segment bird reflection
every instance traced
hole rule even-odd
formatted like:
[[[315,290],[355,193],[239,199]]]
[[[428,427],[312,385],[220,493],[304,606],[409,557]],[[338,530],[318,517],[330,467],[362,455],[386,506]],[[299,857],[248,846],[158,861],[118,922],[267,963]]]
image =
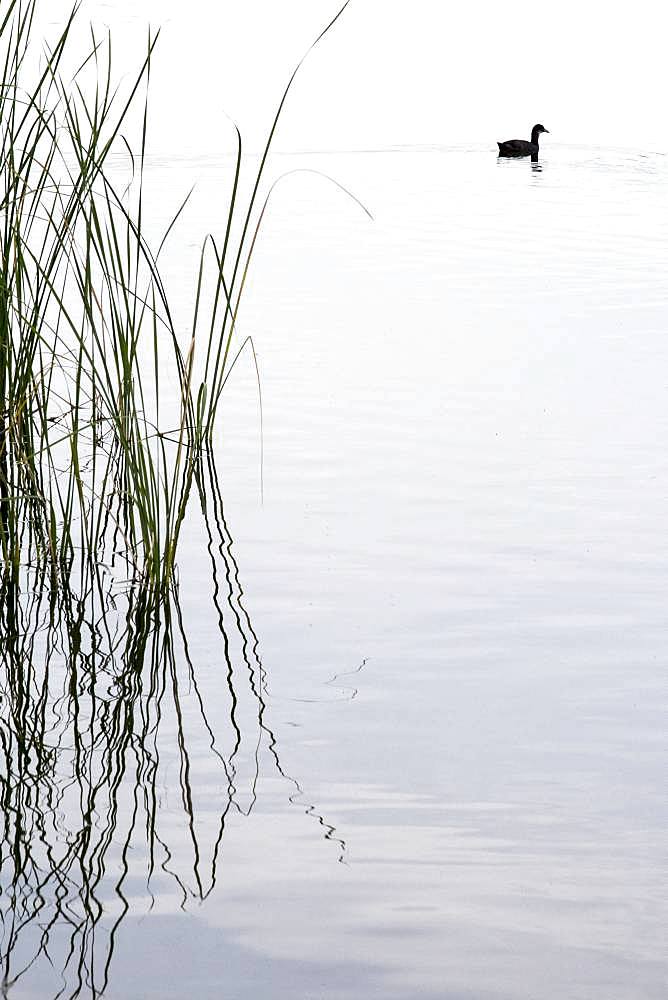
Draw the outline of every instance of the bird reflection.
[[[181,907],[208,897],[216,885],[226,826],[231,813],[249,814],[256,802],[261,746],[267,749],[273,767],[301,794],[299,784],[282,769],[276,738],[266,720],[266,678],[259,654],[259,643],[243,601],[243,592],[215,469],[211,463],[199,475],[198,487],[211,571],[210,609],[222,655],[226,712],[221,711],[220,671],[214,685],[194,655],[177,583],[167,595],[157,594],[140,581],[120,590],[107,567],[86,564],[75,574],[56,574],[52,568],[10,566],[0,580],[0,787],[3,808],[0,842],[0,923],[3,997],[20,980],[29,988],[49,977],[52,997],[100,997],[109,984],[116,936],[124,918],[140,898],[149,909],[170,887]],[[325,827],[325,838],[337,841],[342,859],[346,845],[311,805],[305,811]]]

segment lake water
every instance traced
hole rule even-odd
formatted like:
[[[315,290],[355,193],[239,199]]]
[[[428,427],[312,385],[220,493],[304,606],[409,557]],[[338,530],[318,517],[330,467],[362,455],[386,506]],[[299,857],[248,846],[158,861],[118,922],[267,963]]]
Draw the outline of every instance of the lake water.
[[[239,320],[240,335],[252,334],[260,365],[263,402],[262,502],[257,384],[248,354],[229,383],[216,447],[225,525],[212,541],[192,522],[180,558],[180,603],[191,677],[182,638],[175,645],[180,707],[164,710],[154,809],[146,808],[147,771],[133,762],[121,774],[125,797],[110,841],[67,877],[78,886],[103,872],[93,895],[99,917],[76,938],[57,926],[46,949],[7,993],[12,999],[102,995],[111,1000],[288,1000],[603,1000],[664,1000],[668,983],[666,865],[668,465],[668,160],[665,156],[560,145],[547,136],[541,162],[498,161],[491,147],[402,149],[273,157],[270,176],[286,173],[269,206]],[[194,181],[198,187],[165,261],[165,275],[185,316],[192,301],[197,246],[205,231],[221,232],[230,165],[227,159],[151,160],[146,182],[156,218],[166,219]],[[77,806],[63,798],[57,825],[76,853]],[[14,947],[12,971],[33,956],[45,919]],[[315,170],[332,176],[369,207],[373,220]],[[147,858],[149,812],[159,833],[152,865]],[[97,805],[86,821],[96,830],[109,813]]]

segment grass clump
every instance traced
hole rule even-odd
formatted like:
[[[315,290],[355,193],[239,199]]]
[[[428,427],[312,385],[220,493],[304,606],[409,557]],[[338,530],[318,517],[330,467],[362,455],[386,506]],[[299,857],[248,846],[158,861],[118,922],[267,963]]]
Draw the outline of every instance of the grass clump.
[[[110,40],[92,37],[72,79],[65,76],[76,13],[74,9],[36,71],[32,40],[37,0],[9,0],[0,22],[0,557],[6,568],[48,563],[53,573],[95,576],[96,567],[122,558],[128,577],[145,582],[162,594],[173,580],[179,535],[194,484],[202,497],[205,453],[210,447],[222,390],[241,350],[254,348],[249,337],[240,343],[235,336],[240,303],[263,213],[261,188],[270,147],[298,65],[284,90],[244,204],[240,196],[243,161],[242,135],[236,129],[236,157],[222,242],[210,235],[202,241],[189,344],[180,344],[159,266],[159,255],[183,205],[157,248],[151,248],[144,233],[143,192],[148,115],[146,102],[136,152],[130,152],[132,183],[119,191],[108,168],[109,153],[121,147],[129,110],[147,91],[157,36],[149,36],[145,60],[124,97],[113,83]],[[178,405],[165,426],[159,381],[166,368],[176,377]],[[316,45],[345,9],[346,2],[316,41]]]
[[[93,35],[70,75],[76,8],[38,63],[34,50],[36,0],[10,0],[0,8],[0,785],[5,817],[0,833],[2,994],[46,965],[57,972],[57,997],[100,996],[108,985],[116,935],[138,880],[152,899],[152,880],[174,882],[183,900],[204,901],[216,884],[226,822],[254,808],[261,746],[296,798],[302,791],[281,767],[275,737],[266,719],[266,678],[243,594],[211,443],[221,397],[239,355],[254,345],[236,336],[239,307],[267,202],[262,183],[271,143],[296,70],[288,81],[254,172],[248,180],[239,130],[223,236],[203,238],[186,343],[178,335],[158,260],[185,201],[155,248],[145,236],[144,195],[148,85],[158,36],[149,36],[145,59],[123,94],[113,83],[110,40]],[[218,712],[207,714],[201,675],[192,659],[180,604],[176,555],[191,495],[199,501],[204,553],[211,566],[211,613],[222,658],[211,667]],[[221,790],[218,823],[208,825],[198,813],[194,767],[203,756],[207,784],[216,770]],[[134,152],[123,136],[131,107],[144,100],[142,122]],[[129,184],[119,184],[109,154],[125,148],[131,169]],[[161,790],[179,774],[180,812],[161,802]],[[311,805],[307,810],[329,841],[346,846]],[[175,399],[163,399],[161,384],[166,370],[177,385]],[[227,695],[229,713],[220,712],[220,689]]]

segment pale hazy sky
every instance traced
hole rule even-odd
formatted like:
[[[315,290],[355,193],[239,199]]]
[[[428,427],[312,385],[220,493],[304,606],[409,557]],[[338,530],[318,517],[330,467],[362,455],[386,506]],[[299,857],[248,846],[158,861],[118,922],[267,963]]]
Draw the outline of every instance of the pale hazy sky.
[[[275,143],[278,149],[364,148],[400,144],[495,143],[495,139],[526,135],[534,121],[542,121],[553,135],[550,141],[629,146],[643,150],[668,150],[667,81],[665,50],[668,20],[664,5],[646,0],[629,3],[571,0],[554,3],[479,0],[455,5],[436,0],[353,0],[342,18],[302,68]],[[154,66],[153,144],[157,150],[190,153],[215,152],[230,146],[221,111],[235,117],[251,146],[258,146],[289,73],[309,43],[337,9],[336,0],[188,0],[85,0],[82,18],[113,28],[118,68],[130,68],[139,58],[148,24],[164,28]],[[51,22],[64,2],[43,2]]]

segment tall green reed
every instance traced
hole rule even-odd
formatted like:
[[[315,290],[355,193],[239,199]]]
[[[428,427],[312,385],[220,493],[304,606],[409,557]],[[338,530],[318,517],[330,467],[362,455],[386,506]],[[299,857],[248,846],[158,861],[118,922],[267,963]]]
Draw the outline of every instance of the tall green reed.
[[[258,161],[247,178],[241,133],[235,125],[236,151],[222,242],[207,234],[201,247],[189,343],[180,343],[159,264],[160,253],[186,203],[178,209],[157,249],[146,238],[144,202],[148,115],[147,95],[136,152],[128,150],[132,171],[129,183],[122,186],[109,166],[110,154],[128,144],[122,135],[131,107],[147,93],[157,36],[148,36],[146,57],[130,87],[122,93],[113,81],[110,40],[93,36],[74,76],[67,78],[77,8],[73,10],[36,72],[33,48],[37,0],[10,0],[0,23],[0,554],[6,567],[46,562],[54,573],[95,577],[90,564],[122,560],[127,577],[147,581],[156,593],[164,593],[174,579],[178,541],[193,487],[202,495],[203,456],[210,450],[222,393],[240,353],[255,349],[251,338],[240,340],[236,329],[241,301],[268,197],[261,192],[270,148],[300,61],[283,92]],[[160,385],[166,367],[178,385],[178,405],[166,428]],[[314,42],[315,46],[351,2],[347,0]]]
[[[4,806],[0,834],[2,990],[61,954],[59,996],[100,995],[107,985],[117,929],[130,906],[124,888],[139,863],[149,896],[151,880],[171,876],[185,900],[204,900],[216,882],[225,825],[235,812],[249,812],[255,799],[261,743],[297,799],[302,790],[283,770],[266,714],[266,683],[255,632],[245,607],[212,446],[223,390],[240,354],[255,347],[237,334],[241,301],[271,189],[263,186],[270,146],[299,65],[286,85],[258,160],[248,169],[239,129],[222,239],[209,235],[202,241],[188,340],[181,342],[160,266],[162,250],[188,200],[183,201],[156,247],[147,238],[145,199],[149,84],[158,36],[149,36],[144,61],[123,91],[114,83],[110,39],[93,36],[71,72],[77,10],[73,10],[39,62],[35,58],[36,0],[8,0],[0,9],[0,792]],[[191,497],[197,502],[213,581],[211,595],[229,707],[221,732],[207,712],[181,611],[176,561],[178,542]],[[221,809],[213,843],[203,835],[193,778],[194,743],[201,755],[202,731],[222,784]],[[192,863],[180,872],[172,866],[174,825],[164,821],[159,799],[165,766],[177,760],[183,836],[191,845]],[[142,114],[134,150],[124,137],[134,105]],[[160,388],[166,370],[177,384],[176,403],[164,399]],[[343,851],[334,829],[310,806],[305,810]],[[122,177],[110,154],[126,150],[129,176]],[[250,719],[254,762],[248,765]],[[346,2],[315,44],[342,14]]]

